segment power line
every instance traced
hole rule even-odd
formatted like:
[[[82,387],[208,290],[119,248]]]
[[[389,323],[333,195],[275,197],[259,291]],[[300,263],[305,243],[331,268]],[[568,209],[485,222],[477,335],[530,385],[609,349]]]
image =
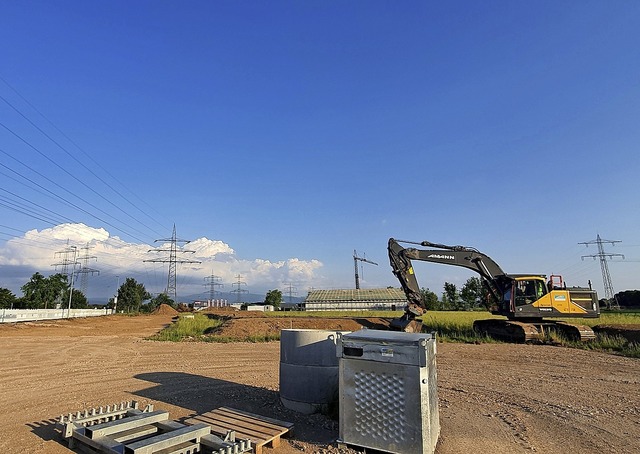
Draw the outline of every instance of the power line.
[[[145,205],[149,206],[132,191],[127,189],[126,186],[104,168],[73,140],[61,130],[27,99],[10,84],[5,79],[0,76],[0,80],[8,87],[24,102],[39,115],[64,138],[69,142],[111,179],[119,184]],[[52,138],[6,99],[0,96],[6,104],[10,106],[15,111],[41,133],[61,149],[69,156],[120,197],[148,218],[158,224],[162,224],[155,219],[131,201],[110,184],[102,178],[74,156],[64,147]],[[138,222],[151,230],[156,231],[137,220]]]
[[[127,200],[107,182],[74,156],[64,147],[29,119],[6,99],[0,94],[0,98],[31,125],[63,151],[78,164],[93,175],[97,179],[125,200]],[[133,220],[139,223],[149,229],[154,230],[142,223],[121,207],[113,202],[84,182],[59,165],[54,161],[24,140],[4,125],[1,125],[6,129],[20,139],[62,170],[95,194],[99,196],[108,203]]]
[[[0,165],[15,173],[58,199],[64,203],[73,207],[121,232],[131,236],[141,242],[145,241],[139,238],[134,235],[119,228],[107,221],[95,215],[75,204],[65,199],[61,196],[55,193],[16,171],[0,163]],[[19,163],[60,189],[74,196],[93,208],[106,215],[106,216],[110,216],[108,213],[69,190],[65,188],[31,167],[12,156],[0,148],[0,153],[2,153]],[[131,228],[132,227],[124,223],[127,227]]]
[[[55,225],[55,222],[62,223],[58,220],[55,220],[53,216],[50,216],[44,213],[50,213],[69,222],[74,223],[74,221],[34,202],[28,200],[12,192],[2,188],[0,190],[12,196],[16,199],[23,201],[25,204],[29,204],[34,206],[41,210],[39,213],[35,208],[27,208],[26,205],[22,205],[18,202],[7,197],[0,196],[0,198],[14,207],[14,210],[43,221]],[[49,217],[52,221],[47,221],[34,215],[36,214],[45,217]]]

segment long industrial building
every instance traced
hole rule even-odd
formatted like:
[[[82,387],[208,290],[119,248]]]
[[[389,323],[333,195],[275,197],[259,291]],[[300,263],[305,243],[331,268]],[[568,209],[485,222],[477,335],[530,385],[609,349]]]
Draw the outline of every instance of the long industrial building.
[[[401,310],[408,304],[405,294],[401,289],[395,288],[383,288],[379,289],[345,289],[323,290],[311,290],[302,304],[301,310],[314,311],[342,310],[347,311],[370,310]]]

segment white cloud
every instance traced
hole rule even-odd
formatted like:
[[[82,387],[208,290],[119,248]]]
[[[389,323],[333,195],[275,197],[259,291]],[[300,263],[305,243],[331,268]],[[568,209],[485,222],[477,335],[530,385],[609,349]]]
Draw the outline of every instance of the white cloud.
[[[52,265],[65,259],[64,252],[74,245],[78,256],[96,257],[87,266],[100,270],[100,276],[130,276],[144,282],[150,292],[159,292],[165,290],[154,286],[166,286],[168,263],[153,263],[148,260],[164,260],[169,258],[168,244],[161,246],[126,242],[102,228],[95,228],[80,224],[63,224],[48,229],[28,231],[21,237],[8,240],[0,250],[0,266],[20,266],[35,270],[47,275],[56,271]],[[179,280],[188,282],[189,288],[181,288],[179,293],[203,293],[204,278],[213,274],[220,277],[226,292],[231,290],[239,274],[249,292],[262,293],[264,289],[281,288],[283,284],[291,282],[300,287],[318,286],[318,271],[323,265],[320,261],[295,258],[279,261],[258,258],[252,259],[239,259],[232,247],[221,240],[213,240],[203,237],[188,243],[184,249],[195,252],[183,254],[178,248],[177,260],[193,260],[201,263],[178,264],[177,271]],[[148,252],[154,249],[163,249],[166,251]],[[29,276],[24,276],[24,282],[28,282]]]
[[[232,255],[236,253],[229,245],[219,240],[210,240],[205,237],[189,242],[186,248],[194,251],[194,256],[202,259],[219,258],[223,255]]]

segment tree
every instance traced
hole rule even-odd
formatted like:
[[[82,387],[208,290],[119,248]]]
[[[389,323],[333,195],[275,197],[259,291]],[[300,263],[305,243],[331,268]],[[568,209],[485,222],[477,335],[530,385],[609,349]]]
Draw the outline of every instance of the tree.
[[[22,308],[37,309],[55,307],[56,302],[62,304],[62,299],[66,290],[68,298],[68,289],[67,276],[59,273],[52,275],[46,278],[37,271],[27,283],[22,286],[21,289],[24,295],[21,302]]]
[[[18,302],[18,298],[8,289],[4,288],[0,288],[0,308],[13,308],[16,303]]]
[[[443,303],[443,310],[459,310],[460,306],[460,299],[456,285],[451,283],[445,282],[444,285],[444,292],[442,297]]]
[[[279,308],[282,302],[282,293],[280,290],[276,289],[274,290],[269,290],[266,295],[265,298],[265,304],[274,306],[277,310]]]
[[[139,283],[133,278],[127,278],[125,282],[120,287],[118,290],[117,310],[128,312],[138,312],[141,310],[142,302],[151,298],[151,295],[146,290],[143,284]]]
[[[624,308],[636,308],[640,307],[640,290],[628,290],[617,293],[615,297],[617,300],[619,305]]]
[[[484,293],[483,286],[481,279],[474,277],[470,277],[465,283],[463,287],[460,292],[460,296],[464,306],[464,310],[470,310],[474,308],[479,307],[483,305],[483,297]]]
[[[426,288],[421,288],[421,292],[424,303],[427,310],[441,310],[441,305],[437,295],[433,292]]]
[[[71,308],[77,309],[81,309],[88,308],[88,301],[85,295],[81,291],[77,289],[73,289],[71,301]],[[67,289],[63,298],[63,306],[68,308],[69,298],[69,290]]]
[[[152,312],[158,307],[163,304],[168,305],[175,309],[177,306],[173,299],[172,299],[165,293],[160,293],[155,297],[151,298],[150,302],[144,306],[144,312]]]

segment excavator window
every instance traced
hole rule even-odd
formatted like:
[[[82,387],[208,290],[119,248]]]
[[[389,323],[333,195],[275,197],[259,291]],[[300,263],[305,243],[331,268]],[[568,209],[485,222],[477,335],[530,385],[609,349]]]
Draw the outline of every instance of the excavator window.
[[[516,306],[523,306],[526,304],[530,304],[540,299],[547,293],[545,287],[544,282],[539,280],[516,281]]]
[[[536,285],[536,281],[530,280],[525,280],[523,281],[518,281],[516,284],[516,292],[515,305],[520,306],[530,304],[538,299]]]

